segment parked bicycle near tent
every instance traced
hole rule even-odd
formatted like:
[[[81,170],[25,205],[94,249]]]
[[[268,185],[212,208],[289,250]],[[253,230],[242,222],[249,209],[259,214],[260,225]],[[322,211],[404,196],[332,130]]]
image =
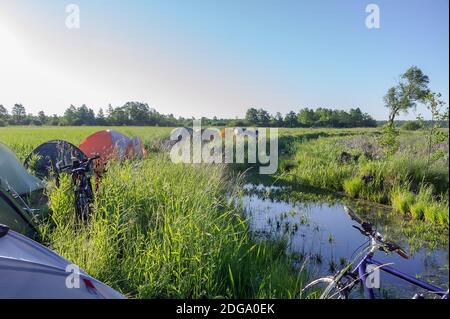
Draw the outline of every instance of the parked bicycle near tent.
[[[363,287],[365,297],[369,299],[375,299],[375,292],[373,287],[367,284],[367,279],[377,271],[383,271],[424,290],[427,294],[439,299],[448,299],[449,291],[435,286],[417,278],[402,272],[387,264],[383,264],[373,258],[377,251],[381,251],[389,254],[395,252],[405,259],[409,258],[408,254],[397,244],[391,241],[385,239],[383,235],[378,232],[370,222],[364,221],[358,216],[349,207],[344,207],[345,211],[359,226],[354,225],[352,226],[363,235],[369,238],[368,244],[363,250],[362,258],[356,263],[351,263],[335,275],[320,278],[309,283],[302,291],[304,297],[318,297],[321,299],[348,299],[357,286]],[[415,294],[412,299],[421,299],[425,298],[425,294]]]
[[[61,173],[65,172],[70,174],[73,187],[74,195],[74,205],[77,218],[87,222],[90,214],[90,207],[94,199],[92,185],[91,180],[89,175],[92,171],[92,165],[93,161],[100,158],[99,154],[94,156],[95,157],[88,158],[81,161],[75,160],[69,165],[58,167],[58,171]]]

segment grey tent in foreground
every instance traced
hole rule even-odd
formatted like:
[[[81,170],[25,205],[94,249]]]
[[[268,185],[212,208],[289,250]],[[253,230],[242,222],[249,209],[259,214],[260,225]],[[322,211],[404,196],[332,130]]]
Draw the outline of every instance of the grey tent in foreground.
[[[36,177],[32,175],[26,170],[17,157],[6,145],[0,143],[0,187],[5,189],[12,188],[17,194],[22,195],[27,194],[43,188],[43,182]]]
[[[124,299],[123,295],[99,281],[91,277],[82,270],[76,271],[77,267],[59,255],[34,241],[11,230],[6,226],[0,224],[0,299]]]

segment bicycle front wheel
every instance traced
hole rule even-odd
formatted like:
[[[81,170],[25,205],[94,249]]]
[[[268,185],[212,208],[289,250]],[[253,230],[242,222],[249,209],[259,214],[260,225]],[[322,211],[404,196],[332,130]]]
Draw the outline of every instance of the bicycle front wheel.
[[[315,280],[310,283],[302,289],[302,297],[309,299],[347,299],[347,294],[338,282],[331,276],[323,277]]]
[[[75,193],[75,209],[77,217],[77,218],[82,220],[83,221],[87,221],[88,218],[90,213],[90,202],[88,197],[85,192],[86,191],[79,191]]]

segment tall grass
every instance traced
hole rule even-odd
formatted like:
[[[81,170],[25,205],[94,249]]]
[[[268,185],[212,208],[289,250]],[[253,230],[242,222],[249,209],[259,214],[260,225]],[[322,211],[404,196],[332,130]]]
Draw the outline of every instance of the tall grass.
[[[449,222],[449,216],[448,212],[449,208],[448,203],[448,196],[438,201],[434,195],[433,197],[433,187],[423,184],[417,194],[414,194],[410,189],[409,185],[405,185],[398,187],[392,192],[391,197],[392,205],[396,211],[397,211],[410,216],[415,219],[427,221],[431,223],[439,224],[448,226]]]
[[[53,213],[52,218],[54,226],[44,225],[46,242],[59,253],[78,264],[89,273],[131,297],[142,298],[201,298],[205,297],[250,298],[295,297],[300,291],[303,275],[292,269],[292,261],[286,256],[283,248],[271,244],[253,243],[249,236],[247,226],[231,200],[225,195],[234,189],[221,166],[193,166],[172,164],[163,156],[154,156],[144,161],[128,162],[122,165],[112,164],[99,185],[98,194],[89,224],[76,226],[69,182],[65,179],[60,187],[51,190],[50,202]]]
[[[410,207],[414,204],[415,198],[414,194],[413,193],[409,191],[409,186],[403,187],[398,186],[393,189],[391,193],[391,201],[393,209],[398,212],[407,215],[410,211]]]
[[[80,266],[93,276],[103,281],[130,297],[137,298],[201,298],[205,297],[246,298],[292,298],[298,296],[305,275],[293,268],[294,260],[285,254],[285,247],[277,243],[255,243],[249,236],[249,229],[230,196],[239,188],[240,182],[228,177],[224,166],[194,166],[173,164],[164,155],[152,154],[147,160],[112,164],[99,185],[92,214],[88,224],[79,224],[75,218],[72,187],[68,178],[63,178],[59,188],[50,185],[48,190],[51,210],[50,220],[41,222],[40,228],[45,243],[62,255]],[[77,145],[90,134],[104,128],[98,127],[0,127],[0,141],[9,145],[22,160],[37,145],[50,139],[65,139]],[[118,127],[112,128],[130,136],[140,136],[149,149],[156,140],[167,137],[172,128],[142,127]]]
[[[440,162],[429,164],[422,146],[424,140],[420,136],[402,137],[402,144],[399,152],[391,156],[381,156],[376,152],[378,147],[373,140],[366,137],[366,141],[360,141],[364,136],[355,137],[349,136],[334,136],[330,134],[328,137],[322,137],[304,142],[299,136],[295,150],[295,163],[290,163],[289,170],[281,173],[280,178],[297,185],[306,185],[343,193],[350,197],[367,200],[378,203],[392,205],[395,211],[421,219],[431,223],[448,224],[448,192],[449,186],[448,163]],[[342,159],[342,152],[351,153],[351,158]],[[367,153],[368,148],[373,154]]]

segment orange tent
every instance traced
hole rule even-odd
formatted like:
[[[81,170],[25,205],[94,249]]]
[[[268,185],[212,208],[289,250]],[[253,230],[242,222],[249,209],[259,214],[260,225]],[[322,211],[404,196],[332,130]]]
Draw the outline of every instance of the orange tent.
[[[146,157],[146,151],[141,140],[136,137],[131,139],[122,134],[112,130],[104,130],[95,133],[86,138],[80,145],[79,147],[88,157],[92,157],[98,154],[103,162],[105,162],[112,158],[123,160],[127,158]]]

